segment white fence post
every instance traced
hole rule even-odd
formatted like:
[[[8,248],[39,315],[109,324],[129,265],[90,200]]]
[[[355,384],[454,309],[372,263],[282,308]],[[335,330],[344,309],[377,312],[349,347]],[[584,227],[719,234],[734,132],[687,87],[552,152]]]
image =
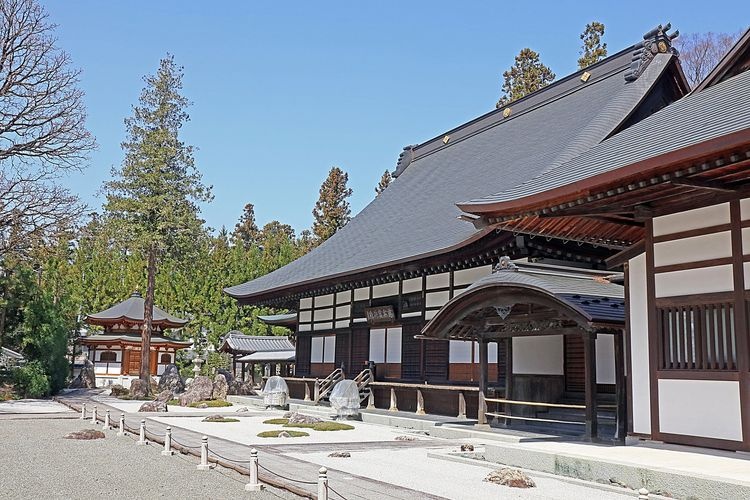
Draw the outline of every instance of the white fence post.
[[[119,423],[119,430],[117,434],[119,436],[124,436],[125,434],[125,414],[121,412]]]
[[[206,471],[210,469],[208,462],[208,437],[203,435],[201,445],[201,452],[200,463],[196,467],[197,470],[202,471]]]
[[[106,410],[106,411],[103,425],[102,430],[108,430],[110,427],[110,409]]]
[[[81,420],[85,420],[86,416],[86,403],[84,402],[81,407],[81,414],[80,418]]]
[[[245,485],[245,491],[260,491],[263,489],[263,485],[259,482],[258,475],[258,453],[257,449],[253,448],[250,453],[251,457],[251,461],[249,469],[250,482]]]
[[[426,413],[424,407],[424,400],[422,392],[418,388],[417,393],[417,398],[416,415],[425,415]]]
[[[171,448],[172,432],[170,427],[166,427],[165,433],[164,444],[164,448],[161,454],[165,456],[170,456],[175,455]]]
[[[458,407],[459,409],[457,418],[461,419],[465,419],[467,418],[466,411],[466,404],[465,397],[463,393],[464,392],[459,392],[458,397]]]
[[[368,396],[368,402],[366,410],[367,409],[376,409],[375,402],[374,392],[372,388],[369,388],[370,392]]]
[[[139,440],[135,443],[138,445],[145,445],[147,444],[146,437],[146,425],[145,427],[146,422],[144,418],[140,421],[139,436]]]
[[[641,488],[638,492],[638,500],[649,500],[650,491],[645,488]]]
[[[327,470],[324,466],[319,469],[318,484],[318,500],[328,500],[328,483]]]
[[[92,424],[96,424],[97,422],[97,407],[96,404],[93,408],[91,422]]]

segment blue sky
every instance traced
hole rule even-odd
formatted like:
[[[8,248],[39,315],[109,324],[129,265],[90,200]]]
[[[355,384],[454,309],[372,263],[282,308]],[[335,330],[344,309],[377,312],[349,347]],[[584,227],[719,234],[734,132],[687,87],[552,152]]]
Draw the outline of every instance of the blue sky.
[[[580,41],[577,37],[587,22],[595,19],[606,24],[606,40],[611,54],[638,41],[652,26],[669,21],[682,32],[735,32],[750,24],[749,2],[509,2],[384,1],[298,2],[101,1],[42,1],[58,28],[59,43],[83,71],[82,82],[89,114],[88,125],[100,144],[86,170],[64,181],[95,210],[102,204],[97,190],[122,158],[123,122],[142,89],[142,75],[155,72],[160,58],[169,51],[185,69],[184,94],[194,102],[184,138],[197,147],[196,164],[214,190],[215,200],[202,208],[209,226],[233,228],[246,202],[254,203],[259,224],[275,219],[291,224],[298,232],[312,224],[311,212],[321,184],[331,166],[339,166],[349,173],[353,214],[359,211],[374,197],[374,187],[385,169],[392,170],[403,146],[424,141],[492,109],[500,93],[501,75],[521,48],[529,45],[560,78],[576,69]]]

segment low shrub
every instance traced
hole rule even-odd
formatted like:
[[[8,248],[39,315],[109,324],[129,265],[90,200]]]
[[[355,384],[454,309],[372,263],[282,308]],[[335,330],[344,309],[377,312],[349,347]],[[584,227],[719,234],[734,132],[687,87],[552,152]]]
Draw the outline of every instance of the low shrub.
[[[226,417],[219,415],[213,415],[215,416],[210,416],[205,418],[202,420],[203,422],[220,423],[224,423],[239,422],[240,420],[236,418]]]
[[[189,404],[189,407],[196,408],[204,404],[209,408],[224,407],[232,406],[232,403],[227,401],[221,400],[206,400],[204,401],[200,401]]]
[[[19,368],[15,372],[16,385],[19,390],[25,397],[38,398],[48,396],[51,392],[50,380],[41,362],[34,360]]]
[[[167,405],[178,406],[179,406],[179,399],[169,399],[171,400],[167,401]]]
[[[270,431],[265,431],[258,434],[257,436],[262,438],[266,438],[279,437],[280,434],[285,433],[290,437],[306,437],[310,435],[305,432],[301,431],[287,430],[272,430]]]
[[[316,423],[305,423],[289,424],[291,423],[284,424],[284,428],[285,427],[308,428],[317,431],[328,431],[351,430],[355,428],[350,425],[337,422],[318,422]]]

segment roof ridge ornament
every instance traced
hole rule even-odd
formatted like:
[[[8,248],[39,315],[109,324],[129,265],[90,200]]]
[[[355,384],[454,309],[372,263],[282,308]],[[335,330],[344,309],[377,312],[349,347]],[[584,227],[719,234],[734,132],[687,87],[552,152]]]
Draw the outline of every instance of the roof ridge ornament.
[[[492,272],[495,273],[507,271],[518,271],[518,266],[511,260],[509,256],[501,256],[498,263],[494,267]]]
[[[412,145],[408,145],[404,147],[402,152],[401,152],[397,161],[396,170],[392,173],[392,177],[396,178],[403,173],[405,169],[409,166],[414,159],[414,150],[418,145],[414,144]]]
[[[671,23],[667,23],[665,26],[659,25],[645,34],[642,41],[635,45],[630,66],[624,77],[627,82],[635,81],[643,72],[656,55],[660,53],[671,53],[679,55],[676,49],[673,48],[671,41],[680,35],[678,30],[670,34],[668,32],[671,28]]]

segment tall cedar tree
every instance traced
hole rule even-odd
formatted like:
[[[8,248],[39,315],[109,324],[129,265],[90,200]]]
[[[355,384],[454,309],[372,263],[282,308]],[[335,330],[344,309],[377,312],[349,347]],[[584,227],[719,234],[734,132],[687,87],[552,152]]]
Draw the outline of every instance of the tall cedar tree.
[[[332,167],[326,179],[321,186],[318,199],[313,210],[314,221],[312,229],[314,234],[320,242],[324,241],[329,238],[349,221],[351,217],[350,203],[346,200],[352,195],[352,189],[347,187],[348,174],[338,167]]]
[[[147,277],[142,340],[140,379],[149,381],[149,359],[156,274],[160,259],[166,255],[178,254],[190,248],[204,235],[198,202],[211,200],[211,188],[203,185],[201,173],[194,166],[193,147],[184,143],[179,134],[182,127],[190,118],[186,110],[190,103],[181,93],[183,69],[175,64],[173,56],[168,54],[161,62],[156,75],[143,77],[146,85],[140,96],[138,105],[134,107],[132,117],[126,119],[127,140],[121,144],[126,156],[120,169],[112,169],[113,180],[106,182],[104,187],[107,197],[105,211],[120,237],[126,238],[132,248],[145,256]]]
[[[538,53],[528,48],[523,48],[515,58],[515,62],[513,66],[503,73],[504,82],[502,86],[502,94],[499,100],[496,104],[496,108],[502,107],[513,101],[519,99],[548,85],[555,79],[555,75],[550,68],[541,63],[540,58]]]
[[[260,232],[256,222],[254,211],[254,204],[248,203],[244,207],[242,216],[240,218],[232,234],[232,240],[234,244],[242,243],[247,248],[258,242]]]
[[[392,176],[389,170],[385,170],[378,184],[375,189],[376,196],[381,194],[390,184],[392,181]]]
[[[579,69],[583,69],[603,59],[607,56],[607,44],[601,42],[605,32],[605,25],[599,22],[594,21],[587,24],[583,32],[580,36],[582,43],[581,57],[578,60]]]
[[[708,33],[690,33],[675,39],[673,43],[679,52],[681,66],[691,87],[698,85],[718,63],[734,44],[740,33],[731,34],[707,32]]]

